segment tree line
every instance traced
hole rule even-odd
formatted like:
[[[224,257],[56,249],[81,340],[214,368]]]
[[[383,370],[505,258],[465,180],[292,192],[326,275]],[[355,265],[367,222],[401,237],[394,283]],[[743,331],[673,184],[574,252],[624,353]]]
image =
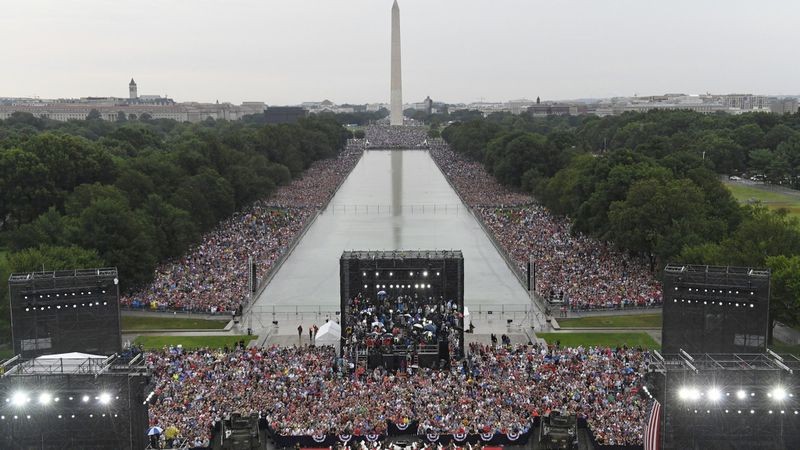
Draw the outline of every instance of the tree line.
[[[731,174],[759,174],[776,183],[800,188],[800,114],[780,115],[761,113],[737,115],[704,115],[687,111],[655,111],[600,118],[594,116],[533,118],[529,116],[495,113],[485,118],[454,123],[443,130],[442,135],[455,151],[484,164],[486,170],[504,185],[531,193],[554,213],[571,217],[574,231],[592,235],[630,253],[645,257],[656,276],[667,262],[764,267],[772,269],[771,325],[777,320],[791,325],[800,324],[800,222],[785,210],[772,211],[760,204],[739,205],[720,179]]]
[[[351,135],[331,116],[311,116],[295,124],[275,125],[210,120],[197,124],[147,119],[108,122],[94,118],[83,121],[58,122],[19,113],[0,123],[0,248],[9,252],[6,258],[0,257],[0,333],[5,336],[8,329],[7,281],[9,272],[20,271],[66,269],[111,265],[118,266],[122,290],[151,281],[157,263],[182,255],[204,233],[241,208],[264,197],[303,172],[313,161],[336,156]]]

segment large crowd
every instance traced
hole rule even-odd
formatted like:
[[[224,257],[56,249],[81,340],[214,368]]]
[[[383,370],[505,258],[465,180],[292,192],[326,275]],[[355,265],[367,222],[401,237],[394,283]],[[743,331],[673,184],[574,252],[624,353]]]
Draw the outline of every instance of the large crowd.
[[[365,128],[366,147],[376,149],[417,149],[428,148],[429,145],[425,127],[413,126],[400,127],[398,126],[370,125]]]
[[[150,424],[164,428],[175,427],[181,438],[193,443],[208,442],[213,424],[233,413],[259,414],[274,432],[286,436],[332,434],[384,434],[387,429],[387,420],[400,424],[418,421],[418,433],[525,433],[535,418],[556,411],[585,418],[596,440],[603,444],[641,444],[645,404],[638,391],[650,359],[649,352],[630,348],[561,348],[557,346],[490,346],[472,343],[466,360],[446,370],[419,369],[391,372],[378,368],[371,370],[354,370],[341,362],[330,347],[284,347],[187,350],[172,348],[149,354],[147,358],[155,379],[154,401],[149,408]]]
[[[344,318],[346,327],[345,336],[350,346],[368,350],[366,352],[385,353],[400,349],[409,353],[417,350],[422,345],[434,345],[442,339],[457,348],[460,344],[456,329],[462,326],[463,315],[458,312],[458,305],[451,301],[446,301],[442,298],[437,299],[416,293],[409,293],[390,295],[381,289],[374,297],[360,293],[349,301],[347,314]]]
[[[493,179],[480,164],[460,157],[445,145],[434,145],[431,149],[432,156],[463,199],[483,222],[507,254],[517,265],[521,273],[526,273],[528,261],[535,264],[535,291],[547,299],[576,310],[658,305],[662,303],[661,285],[649,270],[646,261],[619,251],[607,243],[580,233],[572,233],[570,219],[552,214],[544,207],[536,203],[531,196],[506,189]]]
[[[251,257],[256,266],[258,280],[262,279],[301,232],[306,224],[331,196],[358,161],[360,150],[350,147],[334,159],[317,161],[299,178],[279,188],[270,198],[256,202],[244,211],[238,212],[204,235],[201,242],[179,258],[159,266],[151,283],[121,298],[122,306],[155,310],[187,310],[211,313],[235,311],[248,300],[248,261]]]

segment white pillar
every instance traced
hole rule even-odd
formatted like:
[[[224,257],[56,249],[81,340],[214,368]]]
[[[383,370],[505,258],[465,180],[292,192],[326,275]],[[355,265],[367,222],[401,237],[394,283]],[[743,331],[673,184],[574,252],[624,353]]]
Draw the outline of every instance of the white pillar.
[[[390,124],[399,126],[403,124],[402,80],[401,77],[401,53],[400,30],[400,18],[399,7],[396,0],[395,0],[392,9],[391,46],[391,86],[390,109]]]

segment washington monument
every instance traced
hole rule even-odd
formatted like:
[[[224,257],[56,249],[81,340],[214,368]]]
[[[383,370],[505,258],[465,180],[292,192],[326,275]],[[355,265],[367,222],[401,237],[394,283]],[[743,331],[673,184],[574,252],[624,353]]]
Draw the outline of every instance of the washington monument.
[[[400,30],[400,16],[399,7],[396,0],[392,6],[391,47],[391,85],[390,108],[390,125],[397,126],[403,125],[402,79],[401,78],[401,53]]]

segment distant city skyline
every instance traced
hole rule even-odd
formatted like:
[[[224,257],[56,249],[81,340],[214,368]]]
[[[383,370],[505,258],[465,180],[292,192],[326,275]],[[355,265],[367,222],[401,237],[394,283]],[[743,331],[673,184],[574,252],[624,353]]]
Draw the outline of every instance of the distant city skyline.
[[[611,3],[582,0],[553,3],[539,1],[505,0],[500,4],[486,0],[398,0],[403,13],[403,90],[406,103],[419,102],[427,96],[446,102],[506,101],[521,98],[555,100],[662,94],[744,93],[780,95],[800,95],[800,69],[793,46],[800,41],[800,3],[787,1],[696,1],[649,2],[622,0]],[[391,0],[350,0],[338,2],[237,0],[226,2],[176,0],[170,2],[77,0],[66,5],[54,0],[37,0],[6,4],[0,23],[9,37],[0,50],[5,69],[0,74],[0,96],[58,98],[97,96],[127,97],[126,83],[133,77],[139,85],[139,94],[165,94],[179,101],[220,102],[264,101],[269,104],[292,104],[329,99],[336,103],[388,103]]]

